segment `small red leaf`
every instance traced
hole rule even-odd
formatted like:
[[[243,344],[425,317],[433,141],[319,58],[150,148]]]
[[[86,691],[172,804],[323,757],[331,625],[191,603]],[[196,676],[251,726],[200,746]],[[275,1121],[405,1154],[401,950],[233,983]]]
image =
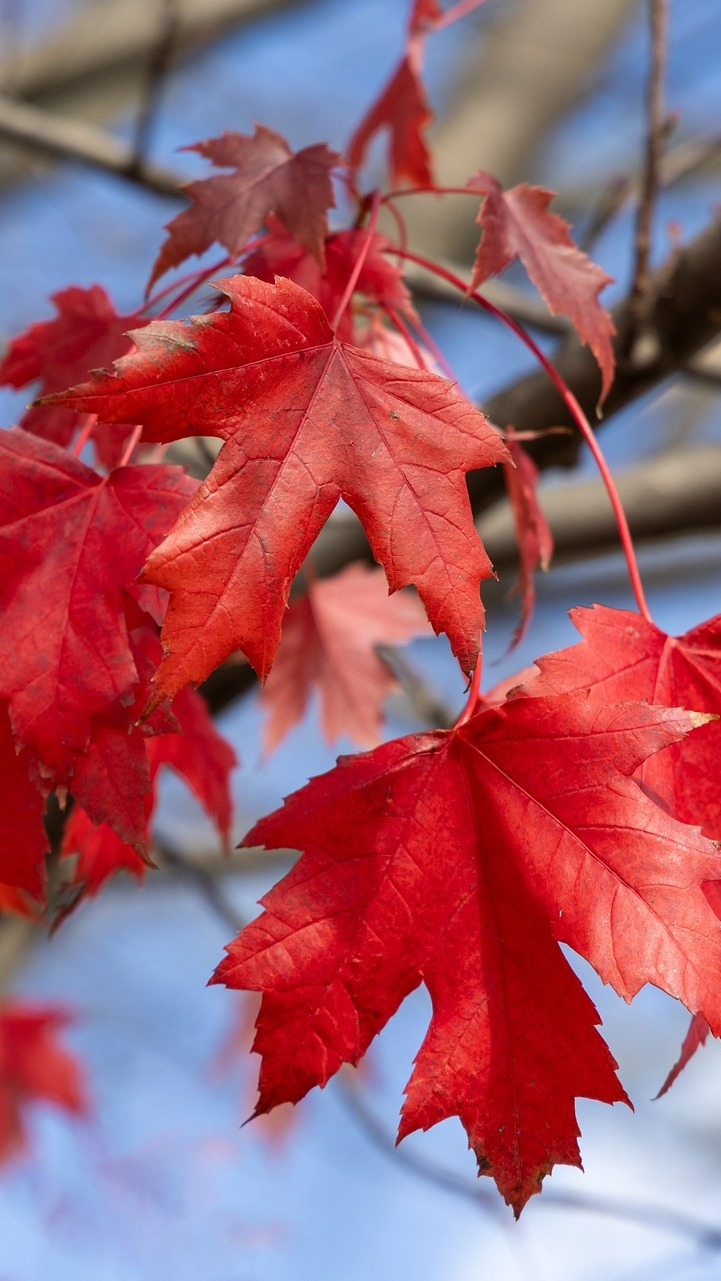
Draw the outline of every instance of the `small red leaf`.
[[[538,499],[536,490],[538,470],[527,452],[515,438],[512,427],[506,430],[506,441],[514,465],[504,464],[504,478],[516,529],[520,565],[518,582],[514,590],[520,592],[522,600],[521,617],[512,639],[511,648],[515,647],[523,637],[532,616],[535,598],[534,573],[536,569],[547,570],[553,553],[553,538]]]
[[[540,292],[552,314],[563,313],[569,317],[583,342],[590,346],[602,373],[602,400],[606,397],[612,383],[615,364],[612,341],[615,330],[611,317],[598,300],[598,295],[611,278],[574,245],[567,222],[547,209],[555,193],[541,188],[521,184],[505,192],[493,175],[480,171],[467,182],[468,189],[482,194],[484,198],[477,221],[483,230],[469,288],[474,290],[491,275],[499,274],[517,258],[521,260],[532,282]]]
[[[261,699],[268,712],[263,736],[265,752],[272,751],[304,713],[312,689],[317,689],[321,699],[321,722],[328,743],[345,733],[363,746],[373,746],[380,741],[382,706],[387,695],[398,685],[377,654],[374,646],[404,641],[429,630],[426,616],[417,598],[406,592],[389,598],[383,572],[356,563],[334,577],[311,583],[306,597],[292,603],[284,621],[280,647]]]
[[[342,160],[324,144],[311,145],[294,154],[282,136],[258,124],[252,136],[230,132],[187,148],[200,154],[218,168],[228,168],[234,172],[190,183],[184,189],[192,202],[191,207],[178,215],[166,226],[169,233],[152,271],[150,286],[162,275],[192,255],[200,255],[214,242],[221,243],[232,259],[244,249],[249,238],[265,224],[270,213],[279,218],[298,243],[306,247],[322,266],[324,238],[327,233],[327,209],[335,205],[330,173]]]

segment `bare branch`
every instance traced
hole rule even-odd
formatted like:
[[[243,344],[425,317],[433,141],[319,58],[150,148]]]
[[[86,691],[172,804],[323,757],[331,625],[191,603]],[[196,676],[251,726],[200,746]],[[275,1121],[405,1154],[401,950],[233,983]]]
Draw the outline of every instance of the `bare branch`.
[[[33,106],[19,102],[0,94],[0,136],[16,144],[65,159],[73,159],[114,174],[161,195],[180,198],[179,186],[183,179],[174,174],[154,165],[138,164],[134,146],[89,123],[71,120]]]
[[[648,0],[649,7],[651,42],[651,59],[647,95],[647,126],[641,197],[637,214],[634,243],[635,259],[630,305],[634,321],[634,330],[629,335],[629,341],[637,358],[653,358],[655,354],[655,336],[646,323],[652,302],[650,270],[649,265],[653,216],[659,183],[659,170],[662,146],[666,128],[663,104],[664,81],[666,60],[668,15],[667,0]]]

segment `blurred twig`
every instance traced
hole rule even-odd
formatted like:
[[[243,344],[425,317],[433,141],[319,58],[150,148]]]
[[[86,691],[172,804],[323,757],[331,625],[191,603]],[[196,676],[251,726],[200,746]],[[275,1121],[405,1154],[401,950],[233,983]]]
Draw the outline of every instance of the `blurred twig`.
[[[20,146],[65,159],[75,160],[114,174],[160,195],[180,198],[181,177],[160,167],[139,162],[135,146],[89,123],[64,117],[52,112],[14,100],[6,95],[0,95],[0,137]]]
[[[655,360],[658,340],[647,324],[653,302],[650,258],[653,217],[659,184],[659,169],[662,145],[666,129],[663,104],[665,68],[666,64],[668,15],[667,0],[648,0],[651,42],[651,58],[647,94],[647,119],[645,153],[640,200],[637,215],[634,242],[635,261],[629,304],[633,322],[627,334],[628,356],[632,364],[643,364]]]

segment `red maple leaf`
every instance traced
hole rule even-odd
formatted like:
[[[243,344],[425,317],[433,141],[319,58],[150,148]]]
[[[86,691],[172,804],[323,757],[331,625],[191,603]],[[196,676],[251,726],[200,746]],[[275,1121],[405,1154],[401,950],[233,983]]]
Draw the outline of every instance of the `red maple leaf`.
[[[534,571],[539,567],[544,572],[548,569],[553,552],[553,537],[537,497],[538,469],[527,452],[515,437],[512,428],[507,428],[505,437],[513,465],[504,464],[504,478],[516,529],[520,565],[518,582],[514,590],[520,592],[522,600],[521,617],[512,639],[511,648],[518,644],[524,635],[533,612],[535,596],[534,583]]]
[[[264,992],[254,1049],[262,1055],[258,1113],[324,1085],[343,1062],[356,1063],[407,994],[423,981],[432,997],[433,1017],[407,1089],[399,1136],[459,1115],[482,1172],[492,1175],[517,1214],[555,1163],[579,1164],[574,1098],[625,1099],[611,1056],[596,1029],[598,1015],[557,946],[566,942],[627,1000],[648,981],[675,995],[721,1031],[721,926],[701,886],[719,875],[721,860],[711,843],[658,808],[629,777],[646,757],[696,726],[699,716],[636,704],[599,706],[589,697],[574,695],[544,699],[519,698],[474,717],[460,728],[397,740],[359,757],[342,758],[335,770],[309,783],[251,831],[243,844],[301,848],[305,853],[291,872],[262,900],[265,910],[229,947],[213,981]]]
[[[63,394],[62,399],[111,421],[138,417],[149,440],[164,441],[197,434],[218,435],[226,442],[208,478],[163,545],[150,558],[143,577],[172,592],[163,634],[166,656],[158,674],[154,704],[191,681],[198,683],[235,648],[240,648],[264,680],[274,658],[291,583],[316,536],[341,497],[356,511],[364,526],[375,557],[384,566],[391,591],[414,582],[435,632],[445,631],[465,672],[474,669],[484,617],[478,587],[493,572],[473,523],[464,473],[508,458],[499,435],[450,382],[435,375],[383,361],[337,340],[319,303],[295,283],[280,279],[275,286],[236,275],[221,284],[232,304],[231,311],[182,322],[157,322],[136,335],[140,350],[117,365],[117,372]]]
[[[20,1002],[6,1002],[0,1008],[0,1163],[6,1160],[23,1148],[26,1141],[23,1120],[26,1108],[37,1102],[46,1102],[72,1113],[83,1114],[87,1111],[86,1095],[81,1071],[77,1060],[57,1042],[57,1032],[71,1020],[69,1014],[64,1010],[51,1006],[32,1007]]]
[[[428,631],[427,618],[417,598],[404,592],[389,599],[383,571],[355,563],[334,577],[311,583],[306,596],[292,603],[283,623],[282,637],[276,660],[261,697],[268,713],[263,736],[265,752],[272,751],[302,716],[314,687],[320,695],[322,728],[329,743],[344,733],[365,747],[379,743],[383,701],[398,684],[375,650],[377,644],[401,642]]]
[[[526,689],[530,695],[585,689],[602,702],[642,699],[666,707],[680,706],[721,718],[721,614],[677,637],[670,636],[636,612],[599,606],[570,610],[570,618],[583,637],[582,642],[536,659],[541,674]],[[700,825],[708,837],[721,841],[721,790],[719,786],[719,761],[721,757],[721,719],[711,719],[692,736],[667,748],[644,764],[638,779],[683,822]]]
[[[165,534],[196,488],[180,469],[166,466],[124,466],[104,478],[51,442],[15,429],[0,433],[0,476],[3,630],[0,639],[0,696],[9,699],[12,725],[18,741],[32,749],[47,771],[66,783],[75,763],[76,752],[86,750],[100,717],[114,716],[108,705],[132,702],[138,675],[124,612],[131,586],[149,552]]]
[[[481,170],[466,183],[468,189],[483,194],[484,198],[477,220],[482,230],[469,289],[474,290],[491,275],[499,274],[517,258],[521,260],[532,282],[540,292],[552,314],[561,313],[569,317],[583,342],[590,346],[602,373],[602,400],[607,395],[613,380],[615,363],[612,342],[615,329],[611,317],[598,300],[598,295],[611,278],[574,245],[567,222],[547,209],[555,193],[542,188],[521,184],[505,191],[491,174]]]
[[[383,129],[389,130],[388,165],[391,180],[395,183],[407,178],[412,186],[426,187],[434,185],[430,153],[423,136],[432,117],[421,75],[426,35],[443,12],[435,0],[415,0],[410,16],[404,54],[387,83],[354,132],[348,146],[348,162],[354,174],[363,163],[369,143]]]
[[[369,239],[366,229],[353,229],[329,236],[325,243],[325,267],[321,267],[310,252],[299,245],[283,227],[269,219],[273,232],[257,251],[249,255],[244,262],[244,272],[272,284],[277,276],[284,276],[296,282],[318,299],[328,318],[332,322],[360,253],[366,254],[354,290],[381,306],[393,309],[413,321],[417,316],[400,270],[387,256],[392,244],[385,236],[375,232]],[[349,307],[340,318],[336,334],[342,341],[354,341],[354,317]]]
[[[250,237],[266,223],[269,214],[275,214],[299,244],[304,246],[323,264],[328,208],[335,205],[330,174],[341,162],[340,156],[323,144],[312,145],[294,153],[281,135],[261,125],[256,125],[253,136],[230,132],[184,149],[197,152],[217,167],[231,169],[233,173],[218,175],[186,185],[183,189],[192,201],[191,207],[175,217],[166,227],[169,233],[153,268],[149,286],[172,267],[176,267],[191,255],[200,255],[216,241],[226,248],[231,259],[242,251]]]
[[[160,732],[140,740],[147,783],[138,787],[135,793],[142,808],[141,849],[147,848],[149,831],[155,807],[157,779],[161,767],[170,766],[183,778],[217,827],[224,844],[228,844],[232,807],[229,780],[237,759],[231,745],[217,732],[202,696],[187,687],[173,699],[172,715],[177,724],[177,732]],[[130,839],[124,839],[116,810],[107,810],[108,818],[105,822],[102,806],[97,805],[90,817],[84,804],[84,791],[76,789],[74,780],[74,792],[84,805],[75,805],[65,828],[62,850],[62,857],[77,856],[75,870],[66,888],[78,891],[70,905],[61,912],[61,920],[87,894],[95,894],[110,876],[123,869],[141,880],[150,864],[138,855],[134,829]],[[134,824],[138,820],[133,807]]]
[[[87,377],[92,370],[107,367],[132,349],[133,345],[126,332],[140,327],[148,322],[137,314],[119,315],[104,289],[96,284],[88,288],[70,287],[51,296],[58,314],[55,319],[34,324],[23,334],[11,341],[0,365],[0,384],[21,388],[39,380],[41,395],[63,390]],[[59,406],[33,405],[25,412],[19,424],[23,429],[64,446],[68,445],[78,424],[78,416],[75,411]],[[95,431],[94,440],[100,463],[106,467],[116,466],[131,426],[124,430],[115,425],[111,434],[107,428]]]
[[[23,889],[39,900],[43,900],[45,881],[45,857],[49,844],[43,822],[45,800],[30,776],[31,762],[27,751],[18,751],[10,723],[7,701],[0,701],[0,882],[16,889]]]

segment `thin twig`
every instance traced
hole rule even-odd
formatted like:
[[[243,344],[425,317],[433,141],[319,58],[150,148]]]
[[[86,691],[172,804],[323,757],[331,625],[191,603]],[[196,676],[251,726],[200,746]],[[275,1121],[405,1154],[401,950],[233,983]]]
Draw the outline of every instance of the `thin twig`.
[[[142,172],[145,166],[154,125],[167,72],[178,42],[179,30],[178,0],[162,0],[162,11],[158,36],[151,49],[136,123],[132,169]]]
[[[698,1246],[717,1251],[721,1250],[721,1228],[661,1204],[621,1200],[590,1193],[565,1192],[547,1188],[534,1202],[534,1207],[561,1208],[618,1219],[693,1239]],[[490,1189],[477,1185],[400,1144],[396,1146],[395,1141],[368,1106],[360,1089],[342,1074],[339,1078],[340,1096],[365,1135],[383,1155],[414,1174],[435,1185],[474,1202],[484,1212],[498,1215],[502,1209],[501,1202]]]
[[[236,910],[215,877],[200,864],[187,859],[179,850],[165,843],[156,841],[154,845],[165,866],[186,880],[197,890],[214,913],[237,934],[243,929],[246,923],[241,914]]]
[[[664,137],[667,127],[663,105],[667,42],[668,11],[667,0],[648,0],[651,41],[651,60],[647,91],[647,127],[641,196],[637,216],[634,241],[635,261],[630,300],[633,321],[629,344],[632,363],[646,362],[650,355],[656,360],[657,339],[647,331],[647,320],[653,302],[650,263],[653,215],[659,186],[659,167]],[[645,350],[650,337],[649,353]]]
[[[6,95],[0,95],[0,137],[16,144],[65,159],[76,160],[115,175],[153,192],[167,197],[180,198],[180,186],[185,179],[180,176],[154,165],[137,166],[134,147],[104,130],[85,122],[68,119],[55,113],[16,101]]]
[[[404,655],[394,646],[379,643],[375,648],[377,655],[398,682],[409,701],[418,720],[432,728],[450,728],[457,717],[443,701],[430,683],[421,678],[408,662]]]

